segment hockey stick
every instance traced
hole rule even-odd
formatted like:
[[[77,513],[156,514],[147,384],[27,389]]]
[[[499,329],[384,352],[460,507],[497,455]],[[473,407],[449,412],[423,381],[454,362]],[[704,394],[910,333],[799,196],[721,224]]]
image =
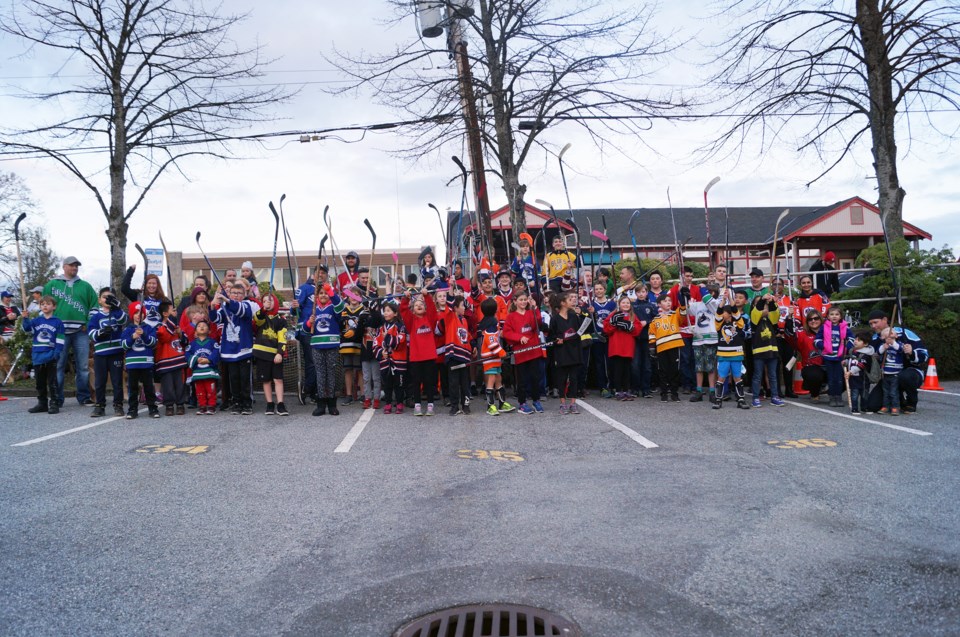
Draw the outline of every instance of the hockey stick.
[[[574,217],[574,213],[572,207],[564,171],[563,159],[563,155],[569,150],[572,145],[571,143],[567,143],[561,150],[558,156],[558,161],[560,169],[562,181],[568,205],[568,210],[572,220]]]
[[[143,300],[145,296],[145,289],[147,278],[148,263],[148,259],[146,254],[143,248],[137,243],[135,243],[135,248],[140,254],[142,258],[144,263],[144,267],[143,274],[144,278],[142,286],[140,292],[139,297],[139,301],[142,305]]]
[[[593,254],[594,244],[593,240],[595,235],[592,227],[592,223],[589,217],[587,217],[588,229],[589,233],[590,249],[590,254],[592,262],[593,260]],[[591,290],[588,291],[588,294],[592,296],[592,286],[596,276],[596,263],[591,263]]]
[[[372,236],[372,243],[371,252],[369,260],[368,272],[369,278],[367,289],[365,293],[369,294],[371,287],[377,287],[374,281],[373,270],[372,270],[376,245],[377,236],[371,224],[366,217],[363,221]]]
[[[776,251],[778,240],[780,223],[789,213],[791,209],[785,209],[778,217],[775,226],[775,230],[773,238],[773,242],[771,248],[771,278],[773,275],[773,271],[778,269],[776,266]],[[772,279],[770,283],[774,283]]]
[[[480,238],[480,243],[481,253],[486,253],[492,269],[493,261],[493,257],[490,251],[491,247],[486,240],[488,236],[483,226],[478,209],[475,213],[476,224]],[[468,172],[460,158],[452,155],[452,159],[461,170],[463,187],[462,206],[462,211],[465,206],[466,199]]]
[[[22,307],[25,313],[27,306],[22,261],[20,245],[19,226],[26,216],[26,212],[22,212],[17,218],[14,224],[14,229],[18,269],[18,275],[21,293]]]
[[[22,347],[18,352],[16,357],[11,365],[7,374],[2,383],[0,383],[0,387],[6,386],[18,363],[23,353]]]
[[[201,232],[197,231],[195,239],[199,249],[215,280],[220,288],[223,289],[223,284],[212,264],[203,249],[200,243]]]
[[[444,242],[445,252],[447,257],[447,261],[446,265],[449,266],[451,260],[449,256],[449,246],[450,244],[443,226],[442,217],[440,212],[434,204],[428,203],[427,205],[435,211],[437,215],[442,237]]]
[[[661,266],[673,259],[676,252],[676,250],[670,253],[667,257],[659,262],[647,271],[640,277],[636,280],[639,282],[644,282],[646,278]],[[689,236],[680,246],[680,251],[692,240],[692,236]]]
[[[578,293],[580,288],[582,287],[581,276],[581,266],[582,254],[579,236],[580,235],[579,230],[572,216],[566,221],[571,227],[574,235],[575,251],[575,271]]]
[[[607,237],[606,242],[608,250],[608,256],[611,260],[611,271],[613,264],[612,245]],[[607,227],[606,218],[605,220],[605,214],[601,216],[603,232],[605,236],[609,237]],[[603,262],[601,257],[600,262],[600,267],[603,268]],[[612,270],[611,275],[612,277]]]
[[[709,220],[709,210],[707,198],[708,192],[713,186],[720,181],[720,177],[718,176],[712,179],[704,188],[704,207],[705,215],[706,237],[710,271],[714,271],[714,261],[711,243],[711,236]]]
[[[466,363],[462,363],[449,367],[450,371],[464,368],[483,363],[500,360],[500,356],[494,357],[485,357],[476,359]],[[516,354],[551,347],[557,345],[556,341],[551,341],[511,351],[510,357],[514,358]],[[582,322],[575,335],[559,339],[563,342],[572,339],[576,336],[582,337],[589,328],[593,320],[589,317],[585,317]]]
[[[725,206],[724,210],[725,216],[725,239],[724,262],[728,275],[733,275],[730,265],[729,246],[729,217],[728,210]]]
[[[667,190],[667,196],[671,219],[675,245],[677,252],[679,268],[679,275],[682,281],[683,266],[684,266],[682,251],[678,239],[674,213],[672,206],[672,201],[670,195],[670,189],[668,185]]]
[[[164,253],[165,267],[167,275],[168,285],[168,294],[171,299],[173,299],[173,285],[169,262],[168,253],[166,246],[162,236],[162,232],[158,232],[161,245]]]
[[[635,234],[633,228],[634,221],[639,216],[640,212],[639,210],[635,210],[631,216],[628,223],[628,227],[631,238],[632,245],[635,256],[636,263],[638,272],[642,266],[640,259]],[[643,277],[641,277],[638,281],[643,281]]]
[[[280,215],[281,224],[285,242],[285,248],[291,279],[294,295],[299,288],[299,278],[298,267],[292,262],[296,255],[291,255],[290,246],[292,242],[287,228],[285,222],[283,203],[287,194],[282,194],[279,201]]]
[[[275,218],[275,231],[273,248],[272,252],[271,267],[269,283],[269,288],[271,293],[275,291],[275,287],[273,281],[274,279],[278,240],[280,225],[280,217],[272,201],[270,201],[268,205],[271,212]]]

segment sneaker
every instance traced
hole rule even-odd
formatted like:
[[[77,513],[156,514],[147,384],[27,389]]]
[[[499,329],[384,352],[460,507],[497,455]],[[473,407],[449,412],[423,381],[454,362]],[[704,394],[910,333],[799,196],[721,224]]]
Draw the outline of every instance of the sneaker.
[[[471,410],[468,402],[462,407],[462,413],[466,415],[470,415],[471,414]]]
[[[704,398],[704,396],[703,392],[696,392],[690,397],[689,402],[702,402]]]
[[[540,401],[533,401],[532,406],[534,410],[536,413],[540,414],[544,413],[544,409]]]
[[[170,417],[174,416],[174,406],[172,405],[166,405],[165,408],[164,415]]]
[[[855,408],[851,410],[851,414],[854,415],[859,415],[862,413],[857,409]]]
[[[207,407],[206,412],[207,415],[216,415],[217,412],[216,407]]]
[[[492,405],[489,405],[486,411],[487,415],[495,416],[499,416],[500,414],[496,406]]]
[[[275,414],[279,416],[289,416],[289,413],[286,407],[284,402],[278,402],[276,405]]]
[[[362,405],[362,409],[367,409],[371,408],[371,400],[369,399],[364,399]]]
[[[421,403],[415,403],[414,407],[413,408],[413,415],[419,417],[425,415],[422,411]]]
[[[464,397],[464,404],[465,406],[469,406],[471,401],[471,397],[468,395]]]
[[[181,404],[176,406],[175,413],[178,416],[185,415],[186,412],[185,405]]]
[[[737,407],[741,409],[750,409],[749,405],[747,405],[746,401],[743,399],[738,399],[737,403]]]
[[[376,409],[380,409],[381,405],[380,400],[376,398],[373,402],[372,408],[376,410]]]
[[[90,398],[87,398],[81,402],[82,407],[83,406],[93,406],[95,405],[94,401]]]
[[[522,403],[517,409],[518,413],[525,415],[530,415],[536,412],[526,403]]]
[[[346,406],[351,405],[354,401],[354,399],[350,396],[346,396],[342,401],[341,405]]]
[[[622,400],[628,402],[635,401],[635,396],[630,393],[626,392],[623,395],[623,396]]]
[[[148,412],[150,417],[153,418],[161,418],[160,413],[158,407],[154,406],[155,407],[148,407]]]
[[[208,410],[204,407],[199,407],[195,413],[195,414],[199,416],[206,415]]]
[[[651,399],[653,398],[653,394],[650,392],[644,392],[641,396],[645,399]]]
[[[434,404],[432,403],[428,403],[427,408],[425,415],[428,416],[434,416]]]
[[[386,416],[392,413],[392,406],[390,403],[386,403],[384,407],[383,412]]]
[[[771,404],[775,406],[784,406],[785,402],[781,399],[778,397],[774,396],[774,397],[770,399]]]
[[[59,402],[54,402],[49,405],[49,407],[46,413],[53,414],[58,414],[60,410],[60,407]]]
[[[242,415],[252,415],[253,412],[251,407],[243,407],[240,413]]]
[[[93,410],[90,416],[93,417],[101,417],[105,416],[105,407],[100,405],[95,405]]]
[[[661,402],[668,402],[669,398],[667,394],[663,393],[665,394],[661,394],[661,399],[660,397]]]
[[[444,397],[443,402],[444,403],[442,403],[444,407],[450,407],[452,403],[449,397]]]
[[[449,414],[450,416],[454,416],[459,415],[463,413],[459,408],[458,406],[454,405],[453,404],[450,408]]]
[[[679,395],[676,393],[672,393],[670,397],[671,401],[674,402],[679,403],[680,401]]]
[[[396,403],[395,408],[395,413],[398,414],[402,414],[404,410],[404,404],[402,403]]]
[[[269,402],[267,403],[266,404],[265,411],[265,415],[275,415],[275,407],[273,402]]]
[[[883,407],[877,412],[875,413],[882,415],[886,415],[890,413],[890,411],[887,407]]]
[[[231,414],[234,415],[238,415],[241,413],[241,409],[238,405],[234,405],[231,409]]]
[[[503,402],[498,408],[499,412],[504,413],[508,413],[514,411],[516,408],[507,402]]]
[[[579,415],[580,411],[577,403],[573,403],[568,409],[568,414],[573,415]]]
[[[605,387],[601,392],[601,397],[607,399],[611,398],[615,395],[607,389]]]
[[[890,416],[900,416],[900,410],[897,408],[891,408],[890,411]]]
[[[122,406],[123,405],[114,405],[114,416],[117,417],[123,417],[125,414],[124,410]]]
[[[757,408],[761,408],[761,402],[759,398],[754,398],[752,401],[752,407]]]
[[[714,409],[718,410],[722,408],[723,402],[722,400],[714,400],[713,402],[712,409]]]
[[[126,414],[125,419],[136,419],[138,416],[138,412],[136,411],[131,411]]]
[[[916,414],[916,410],[917,411],[915,407],[908,406],[904,406],[901,410],[902,415],[907,415]]]

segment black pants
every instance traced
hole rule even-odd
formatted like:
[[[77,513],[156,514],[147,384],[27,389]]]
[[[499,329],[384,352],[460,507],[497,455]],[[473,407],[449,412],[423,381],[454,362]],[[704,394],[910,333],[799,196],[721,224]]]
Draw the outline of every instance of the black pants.
[[[57,382],[57,360],[39,365],[34,365],[34,371],[38,398],[38,402],[45,405],[49,404],[49,400],[58,400],[59,390]]]
[[[812,397],[817,397],[820,395],[822,386],[826,380],[826,371],[822,366],[810,365],[802,368],[801,373],[803,380],[803,389],[810,392]]]
[[[448,371],[450,397],[452,405],[462,407],[466,404],[466,400],[470,393],[470,372],[468,367]]]
[[[675,348],[657,353],[657,363],[661,395],[673,394],[677,394],[679,389],[680,375],[679,369],[680,353],[680,348]]]
[[[521,404],[526,403],[528,394],[533,402],[540,401],[540,359],[534,359],[515,365],[516,375],[516,392],[518,400]]]
[[[412,386],[412,396],[416,404],[423,402],[432,403],[434,400],[437,382],[437,367],[435,359],[421,361],[411,361],[408,368]]]
[[[147,405],[151,410],[156,409],[156,398],[155,389],[153,381],[153,368],[148,369],[127,369],[128,391],[128,413],[137,413],[139,406],[139,401],[140,385],[143,385],[144,394]]]
[[[607,362],[611,379],[611,385],[614,392],[627,392],[630,390],[631,376],[632,357],[610,356]]]
[[[404,386],[404,375],[401,371],[387,369],[381,371],[382,388],[384,393],[384,403],[389,404],[402,403],[405,397]]]
[[[94,369],[95,401],[98,406],[106,407],[106,385],[109,378],[113,394],[113,405],[122,407],[123,401],[123,365],[124,359],[122,351],[114,354],[94,356]]]
[[[229,390],[233,406],[242,409],[252,409],[251,392],[251,360],[248,359],[240,361],[232,361],[225,363],[228,380]]]
[[[558,391],[561,398],[576,398],[578,391],[578,377],[580,365],[574,365],[570,366],[554,366],[554,376],[555,386]]]
[[[449,376],[447,363],[443,362],[444,363],[437,363],[437,372],[439,376],[439,380],[441,395],[444,399],[450,397],[449,382]]]
[[[183,375],[183,369],[177,369],[160,373],[161,392],[163,396],[163,402],[165,406],[180,405],[184,405],[187,397]]]

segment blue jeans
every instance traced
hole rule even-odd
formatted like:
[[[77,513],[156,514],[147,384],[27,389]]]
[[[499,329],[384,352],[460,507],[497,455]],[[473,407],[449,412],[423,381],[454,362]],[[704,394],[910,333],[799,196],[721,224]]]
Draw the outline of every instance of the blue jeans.
[[[680,382],[682,388],[693,390],[699,385],[696,380],[695,367],[695,361],[692,340],[692,338],[683,338],[683,346],[680,351]]]
[[[896,409],[900,409],[900,402],[899,379],[897,374],[884,374],[882,380],[883,407]]]
[[[764,372],[765,370],[772,397],[779,398],[777,380],[777,369],[779,365],[779,358],[767,358],[753,357],[753,369],[752,386],[754,399],[759,399],[760,395],[760,389]]]
[[[638,390],[640,394],[645,394],[650,393],[652,371],[648,340],[645,334],[641,333],[641,336],[638,338],[631,367],[631,385],[633,389]]]
[[[72,349],[74,356],[74,363],[76,371],[76,389],[78,402],[82,404],[91,398],[89,383],[89,360],[90,342],[88,333],[84,330],[65,335],[65,345],[57,364],[57,380],[59,387],[59,394],[57,398],[62,405],[64,401],[64,381],[66,365]]]

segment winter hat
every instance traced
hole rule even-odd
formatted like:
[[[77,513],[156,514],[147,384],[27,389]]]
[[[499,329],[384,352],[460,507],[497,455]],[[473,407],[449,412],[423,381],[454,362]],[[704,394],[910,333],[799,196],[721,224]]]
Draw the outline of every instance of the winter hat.
[[[206,295],[209,303],[210,297],[209,292],[205,289],[201,287],[196,287],[191,291],[190,298],[190,304],[193,305],[197,304],[197,296],[202,293]]]
[[[252,271],[253,269],[253,265],[251,261],[248,260],[243,262],[241,266],[241,270],[244,269],[248,269]]]
[[[528,233],[524,232],[519,234],[519,239],[522,241],[526,240],[531,247],[533,246],[534,242],[532,236]]]
[[[867,317],[867,320],[881,319],[885,318],[889,319],[888,313],[882,310],[878,309],[870,312]]]
[[[346,258],[348,258],[352,257],[358,260],[359,262],[359,254],[355,251],[351,250],[346,254]]]
[[[129,304],[128,309],[128,314],[131,318],[142,311],[142,305],[138,300]]]
[[[836,256],[834,252],[832,251],[828,251],[824,254],[823,261],[826,262],[833,262],[836,260]]]

